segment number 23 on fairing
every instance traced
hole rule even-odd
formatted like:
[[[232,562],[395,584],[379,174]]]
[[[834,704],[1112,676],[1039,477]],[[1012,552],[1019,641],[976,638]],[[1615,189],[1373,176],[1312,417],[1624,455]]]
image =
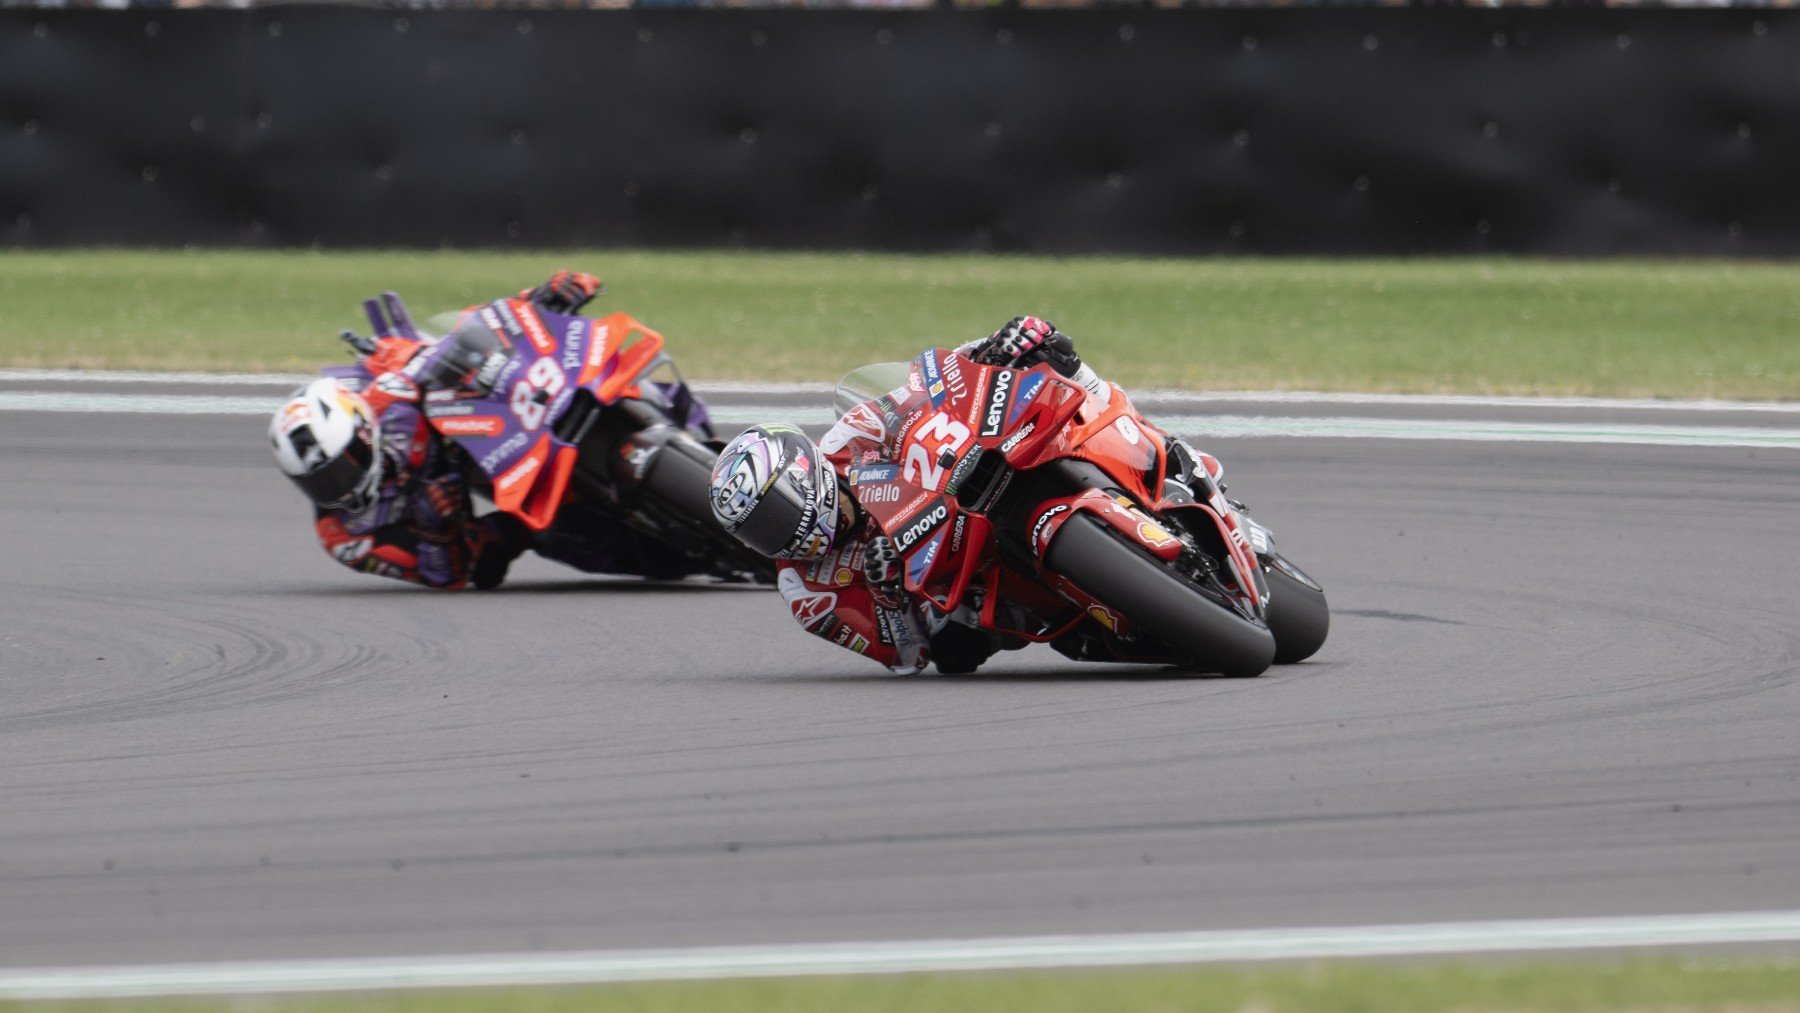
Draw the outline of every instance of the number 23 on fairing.
[[[908,443],[903,464],[903,478],[929,491],[939,491],[944,483],[947,467],[939,462],[947,455],[956,455],[966,445],[973,435],[967,425],[943,412],[937,412],[928,417],[913,434],[912,441]]]

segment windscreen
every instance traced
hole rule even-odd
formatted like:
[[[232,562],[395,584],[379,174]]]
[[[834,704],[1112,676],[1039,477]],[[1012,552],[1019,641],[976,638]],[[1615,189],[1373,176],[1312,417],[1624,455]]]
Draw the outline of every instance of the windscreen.
[[[878,397],[907,383],[911,367],[911,362],[885,362],[865,366],[849,372],[839,381],[834,397],[834,409],[840,416],[860,404]]]

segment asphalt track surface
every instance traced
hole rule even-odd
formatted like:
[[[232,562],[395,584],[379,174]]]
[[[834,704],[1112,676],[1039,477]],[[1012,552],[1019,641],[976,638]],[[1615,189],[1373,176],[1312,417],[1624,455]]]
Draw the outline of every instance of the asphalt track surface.
[[[773,591],[597,580],[530,559],[498,593],[439,594],[345,572],[316,549],[298,495],[272,470],[255,417],[3,414],[0,433],[0,966],[968,937],[1800,908],[1800,451],[1278,438],[1215,441],[1233,489],[1330,591],[1335,629],[1318,659],[1252,680],[1196,679],[1153,668],[1078,666],[1040,648],[1000,658],[974,678],[898,677],[797,631]]]

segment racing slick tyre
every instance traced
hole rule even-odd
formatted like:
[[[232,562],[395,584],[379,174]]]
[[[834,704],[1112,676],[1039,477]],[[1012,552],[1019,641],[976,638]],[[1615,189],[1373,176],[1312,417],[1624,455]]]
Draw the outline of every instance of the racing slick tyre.
[[[660,448],[642,481],[645,491],[669,508],[678,512],[686,519],[702,526],[714,540],[727,539],[731,537],[716,520],[711,509],[709,488],[712,468],[717,455],[690,440],[678,437],[670,440]]]
[[[1268,625],[1276,640],[1275,664],[1282,665],[1300,662],[1314,655],[1325,642],[1329,629],[1329,613],[1324,592],[1316,587],[1302,582],[1277,565],[1265,570],[1263,576],[1269,588],[1269,603],[1266,611]]]
[[[710,483],[717,452],[685,436],[676,436],[660,448],[642,481],[645,492],[701,531],[706,537],[734,567],[762,582],[772,584],[776,581],[773,562],[753,553],[722,527],[712,510],[710,500]]]
[[[1145,550],[1124,540],[1102,521],[1082,513],[1065,521],[1046,550],[1046,564],[1052,569],[1101,602],[1125,616],[1197,668],[1233,677],[1253,677],[1264,672],[1275,658],[1276,637],[1263,624],[1246,620],[1206,595]]]

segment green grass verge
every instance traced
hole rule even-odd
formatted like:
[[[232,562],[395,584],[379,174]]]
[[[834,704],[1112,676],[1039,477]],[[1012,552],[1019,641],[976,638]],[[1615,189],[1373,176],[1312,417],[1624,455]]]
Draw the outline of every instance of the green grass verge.
[[[1414,1013],[1418,1011],[1714,1011],[1740,1013],[1800,1010],[1800,963],[1683,962],[1646,959],[1614,962],[1436,963],[1409,965],[1350,963],[1124,971],[808,978],[564,988],[401,992],[243,1000],[179,1000],[70,1003],[0,1003],[3,1013],[133,1011],[268,1011],[272,1013],[676,1013],[887,1013],[891,1011],[982,1011],[988,1013],[1092,1013],[1118,1011],[1137,1013],[1314,1013]]]
[[[591,270],[608,279],[605,307],[625,310],[664,332],[688,373],[707,378],[832,379],[854,366],[984,334],[1015,313],[1038,312],[1062,325],[1103,373],[1134,386],[1800,399],[1800,263],[1483,260],[1248,260],[619,252],[505,253],[433,252],[333,253],[224,251],[40,252],[0,251],[0,366],[306,371],[340,355],[332,335],[359,322],[358,302],[384,288],[400,291],[421,316],[527,286],[561,265]]]

